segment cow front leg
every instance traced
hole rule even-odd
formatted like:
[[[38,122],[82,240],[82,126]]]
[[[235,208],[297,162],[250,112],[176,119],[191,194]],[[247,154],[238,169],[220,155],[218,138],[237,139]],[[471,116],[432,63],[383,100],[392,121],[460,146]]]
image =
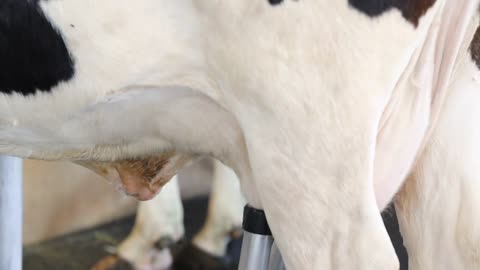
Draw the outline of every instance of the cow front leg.
[[[210,198],[208,208],[208,216],[201,230],[194,237],[191,245],[186,247],[175,259],[175,266],[179,269],[213,270],[218,269],[226,269],[228,262],[224,259],[227,255],[227,245],[231,239],[240,237],[242,218],[242,213],[245,202],[240,190],[240,184],[236,175],[231,169],[227,167],[218,160],[214,160],[213,180]]]
[[[300,189],[294,185],[287,185],[283,187],[297,196],[272,194],[273,187],[269,189],[262,189],[264,193],[269,193],[269,200],[264,200],[263,205],[275,240],[283,256],[287,269],[295,270],[310,269],[325,269],[329,270],[344,269],[382,269],[395,270],[399,269],[398,260],[382,221],[377,206],[372,198],[372,202],[363,204],[355,202],[355,195],[330,191],[338,198],[343,198],[334,202],[327,208],[324,203],[318,200],[310,193],[313,186],[304,186]]]
[[[253,144],[249,147],[254,181],[242,178],[243,189],[248,202],[255,208],[264,209],[276,243],[285,261],[286,267],[291,270],[316,269],[328,270],[341,269],[369,270],[374,269],[397,270],[399,266],[398,260],[382,220],[373,184],[376,130],[373,124],[364,126],[354,122],[346,123],[339,121],[331,124],[343,123],[341,126],[322,127],[320,132],[315,128],[308,127],[302,130],[287,130],[293,133],[292,138],[285,138],[287,132],[274,134],[270,136],[257,136],[259,144]],[[357,112],[358,116],[362,121],[369,118]],[[318,138],[322,138],[322,145],[318,145]]]

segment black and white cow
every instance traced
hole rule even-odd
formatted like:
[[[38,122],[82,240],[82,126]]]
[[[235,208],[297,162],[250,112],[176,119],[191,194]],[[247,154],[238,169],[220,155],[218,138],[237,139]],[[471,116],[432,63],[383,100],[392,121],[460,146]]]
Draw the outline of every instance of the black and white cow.
[[[480,269],[479,197],[480,181],[477,174],[480,130],[479,92],[478,45],[474,35],[479,23],[478,0],[300,0],[296,1],[184,0],[88,0],[38,1],[4,0],[0,5],[0,56],[2,60],[0,90],[0,153],[30,158],[71,160],[89,167],[117,183],[124,191],[141,199],[151,199],[176,171],[198,155],[207,154],[219,159],[236,171],[247,200],[252,206],[265,209],[274,236],[289,269],[398,269],[398,262],[378,212],[395,198],[401,226],[410,255],[410,269]]]

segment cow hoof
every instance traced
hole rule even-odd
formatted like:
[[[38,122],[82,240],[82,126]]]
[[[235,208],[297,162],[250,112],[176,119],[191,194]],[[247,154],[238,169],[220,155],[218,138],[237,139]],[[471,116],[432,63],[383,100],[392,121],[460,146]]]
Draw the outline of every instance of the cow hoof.
[[[91,270],[130,270],[134,269],[133,265],[132,265],[128,262],[118,256],[114,255],[109,255],[101,259],[92,267],[91,266]]]
[[[231,263],[228,257],[217,257],[207,253],[194,246],[191,242],[183,247],[174,259],[174,269],[177,270],[226,270],[231,269]]]
[[[243,228],[241,227],[235,227],[235,228],[231,230],[229,234],[231,239],[233,240],[237,240],[241,238],[243,235]]]
[[[154,247],[158,250],[162,250],[164,249],[171,248],[175,245],[178,245],[178,243],[183,243],[183,238],[176,242],[170,237],[163,237],[154,243]]]

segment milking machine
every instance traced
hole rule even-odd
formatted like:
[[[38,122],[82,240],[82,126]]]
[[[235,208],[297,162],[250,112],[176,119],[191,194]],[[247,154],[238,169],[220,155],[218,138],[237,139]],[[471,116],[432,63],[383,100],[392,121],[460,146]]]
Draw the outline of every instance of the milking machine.
[[[269,227],[264,211],[253,208],[248,205],[244,207],[243,226],[244,233],[240,261],[239,266],[239,270],[286,270],[279,250],[275,242]]]

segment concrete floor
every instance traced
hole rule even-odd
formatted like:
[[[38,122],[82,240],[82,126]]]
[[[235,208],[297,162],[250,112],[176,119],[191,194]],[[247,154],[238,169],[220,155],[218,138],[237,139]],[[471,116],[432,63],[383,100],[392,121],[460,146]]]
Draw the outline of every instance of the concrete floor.
[[[133,225],[134,219],[132,216],[106,225],[57,238],[41,243],[28,246],[24,248],[24,270],[88,270],[97,261],[104,256],[108,254],[105,250],[106,247],[116,245],[126,236]],[[191,237],[201,226],[203,223],[207,207],[207,198],[197,198],[188,200],[184,202],[187,237]],[[401,270],[408,270],[407,254],[403,246],[396,219],[395,212],[391,210],[383,214],[386,225],[395,247],[401,263]],[[237,269],[237,265],[241,246],[241,241],[236,241],[230,245],[229,249],[231,258],[234,262],[232,270]],[[129,269],[117,269],[120,270],[131,270]]]

